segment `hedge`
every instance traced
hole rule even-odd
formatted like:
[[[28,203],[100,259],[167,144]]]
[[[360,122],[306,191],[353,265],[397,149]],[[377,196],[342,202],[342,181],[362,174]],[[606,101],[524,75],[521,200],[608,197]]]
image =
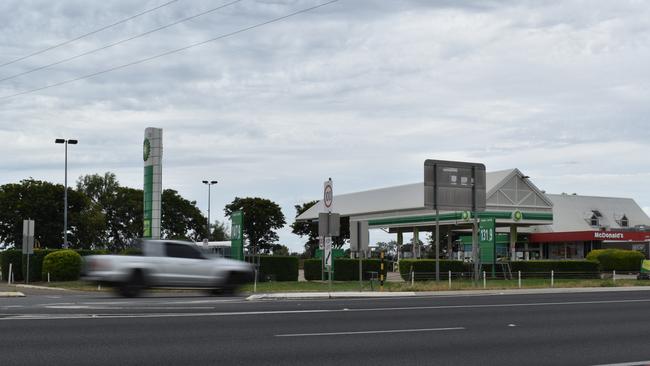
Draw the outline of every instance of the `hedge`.
[[[0,266],[2,269],[2,278],[6,281],[9,268],[9,263],[13,264],[12,269],[14,273],[14,282],[20,282],[25,280],[26,269],[27,265],[26,261],[23,263],[24,256],[21,249],[11,249],[1,252],[0,253]],[[44,259],[47,255],[61,249],[34,249],[34,253],[30,257],[30,273],[29,278],[30,282],[35,282],[47,280],[47,273],[42,277],[42,264]],[[108,254],[108,251],[104,250],[95,250],[82,249],[76,250],[81,256],[92,255]]]
[[[510,262],[511,273],[516,276],[517,271],[521,271],[527,278],[536,277],[550,277],[550,272],[554,271],[554,278],[599,278],[599,270],[597,262],[584,260],[566,261],[542,260],[544,261],[520,261]],[[432,280],[435,272],[435,260],[429,259],[405,259],[399,262],[400,273],[402,280],[409,281],[412,267],[415,274],[415,280]],[[451,260],[440,260],[440,275],[441,279],[448,279],[448,270],[455,274],[460,273],[466,273],[469,275],[472,271],[472,264],[467,262]],[[491,274],[491,264],[483,264],[481,270],[486,272],[486,274]],[[496,272],[500,277],[502,274],[502,266],[497,264]]]
[[[598,262],[587,260],[540,260],[538,261],[519,261],[511,262],[511,270],[514,275],[517,271],[521,271],[527,278],[536,277],[547,277],[552,270],[555,278],[599,278],[599,271]]]
[[[359,259],[341,258],[335,258],[333,263],[334,269],[334,274],[332,279],[338,281],[359,281]],[[322,259],[308,259],[304,261],[304,276],[307,281],[322,280],[321,271]],[[370,275],[368,272],[380,272],[381,260],[379,259],[362,259],[362,276],[364,280],[368,280]],[[385,266],[384,271],[384,275],[386,275],[389,261],[384,261]]]
[[[42,270],[42,276],[46,277],[49,272],[52,280],[57,281],[63,281],[76,280],[79,278],[81,270],[82,262],[81,256],[75,250],[58,250],[46,255],[43,261]]]
[[[587,259],[595,261],[599,263],[599,269],[602,271],[611,271],[615,270],[618,271],[639,272],[641,267],[642,262],[646,257],[640,252],[631,250],[611,249],[599,249],[597,250],[593,250],[587,254]]]
[[[260,256],[260,271],[263,275],[263,278],[269,278],[275,281],[298,281],[298,272],[299,262],[298,257],[290,256]]]
[[[403,259],[399,261],[400,277],[406,281],[410,280],[412,268],[415,274],[434,274],[436,266],[436,259]],[[469,264],[465,262],[456,260],[439,260],[440,278],[448,279],[448,272],[451,271],[454,273],[463,272],[470,272]],[[429,276],[415,276],[415,279],[422,278],[422,279],[431,277]]]
[[[2,268],[2,275],[3,281],[7,281],[8,277],[9,265],[11,262],[12,266],[12,271],[14,275],[14,281],[19,282],[24,280],[22,268],[22,260],[23,256],[21,250],[10,249],[12,250],[6,250],[1,253],[0,264]],[[31,258],[30,260],[30,268],[31,266]]]

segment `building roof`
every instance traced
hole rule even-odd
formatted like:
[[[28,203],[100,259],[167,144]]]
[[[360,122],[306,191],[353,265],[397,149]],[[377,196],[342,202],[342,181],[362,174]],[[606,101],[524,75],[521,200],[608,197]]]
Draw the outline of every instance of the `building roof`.
[[[418,210],[424,210],[424,182],[416,183],[339,195],[335,195],[333,212],[337,212],[342,216],[351,216],[381,213],[394,213]],[[532,207],[550,210],[552,202],[528,180],[523,178],[523,174],[517,169],[504,170],[486,173],[486,190],[489,207],[491,201],[496,202],[491,206],[508,207],[516,207],[519,203]],[[318,213],[324,211],[322,201],[319,202],[297,217],[297,220],[317,220]],[[523,199],[503,198],[506,203],[497,203],[499,197],[519,196]],[[511,193],[511,195],[504,195],[502,188]],[[491,196],[496,198],[490,201]],[[525,192],[529,196],[524,196]]]
[[[573,194],[548,194],[546,195],[553,203],[553,213],[554,219],[552,225],[539,226],[532,229],[533,232],[568,232],[598,230],[616,230],[633,228],[641,225],[650,226],[650,218],[633,199],[627,198],[582,196]],[[597,216],[599,226],[591,226],[592,216]],[[628,227],[621,226],[623,217],[628,219]]]

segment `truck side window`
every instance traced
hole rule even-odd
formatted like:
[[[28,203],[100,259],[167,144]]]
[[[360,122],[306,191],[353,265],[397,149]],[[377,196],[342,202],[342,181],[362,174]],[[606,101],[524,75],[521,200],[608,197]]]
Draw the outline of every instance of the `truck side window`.
[[[184,258],[191,259],[201,259],[203,258],[198,250],[196,250],[188,245],[173,243],[165,243],[166,253],[168,257]]]

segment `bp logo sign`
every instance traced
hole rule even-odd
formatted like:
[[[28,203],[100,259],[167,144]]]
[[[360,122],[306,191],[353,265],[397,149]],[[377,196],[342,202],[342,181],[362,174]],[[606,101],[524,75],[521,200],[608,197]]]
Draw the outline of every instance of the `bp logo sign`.
[[[143,144],[143,157],[144,161],[147,161],[150,155],[151,149],[150,142],[146,137]]]
[[[463,211],[461,215],[463,221],[469,221],[471,218],[471,212],[469,211]]]
[[[514,212],[512,216],[513,220],[517,222],[522,220],[523,218],[523,214],[519,211],[518,210]]]

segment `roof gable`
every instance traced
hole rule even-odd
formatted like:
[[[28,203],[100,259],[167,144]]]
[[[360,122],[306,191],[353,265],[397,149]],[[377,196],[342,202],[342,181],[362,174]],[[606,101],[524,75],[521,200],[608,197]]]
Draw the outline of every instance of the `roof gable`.
[[[492,173],[494,180],[488,185],[487,192],[487,205],[491,207],[502,207],[506,208],[510,207],[548,209],[553,206],[553,202],[527,178],[516,168],[511,170],[501,171]]]

